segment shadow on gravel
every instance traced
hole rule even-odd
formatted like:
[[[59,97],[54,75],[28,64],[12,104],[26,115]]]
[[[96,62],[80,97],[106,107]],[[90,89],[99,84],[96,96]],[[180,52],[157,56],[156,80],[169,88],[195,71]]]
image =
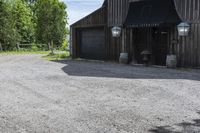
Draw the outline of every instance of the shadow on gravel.
[[[179,131],[175,131],[177,130],[175,129],[170,126],[162,126],[156,127],[153,129],[149,130],[149,132],[156,133],[200,133],[200,119],[196,119],[192,120],[192,122],[185,122],[177,124],[174,125],[177,126],[181,128],[183,130]],[[196,112],[199,114],[200,116],[200,112]]]
[[[65,60],[61,61],[54,61],[58,63],[66,64],[67,65],[61,69],[67,74],[73,76],[79,76],[96,77],[100,77],[117,78],[121,78],[140,79],[182,79],[195,80],[200,81],[200,71],[186,71],[171,69],[163,68],[145,67],[141,66],[137,66],[123,65],[115,63],[99,62],[80,61],[72,60]]]

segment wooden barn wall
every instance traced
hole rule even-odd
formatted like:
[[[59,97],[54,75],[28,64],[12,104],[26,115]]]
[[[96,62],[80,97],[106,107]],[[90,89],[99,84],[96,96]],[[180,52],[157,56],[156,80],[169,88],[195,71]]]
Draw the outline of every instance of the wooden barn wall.
[[[106,38],[107,36],[106,41],[106,46],[107,52],[106,50],[107,55],[105,56],[107,56],[107,60],[113,61],[117,61],[118,62],[121,49],[121,44],[122,46],[121,39],[123,38],[119,37],[120,38],[114,38],[112,37],[111,28],[106,28]]]
[[[71,28],[71,40],[70,44],[72,49],[71,52],[72,50],[72,56],[73,58],[77,58],[79,57],[80,49],[78,46],[79,42],[78,43],[80,36],[80,30],[83,28],[88,28],[101,27],[105,29],[107,21],[107,11],[106,7],[102,7],[91,14],[87,16],[79,21],[72,25],[71,24],[70,30]]]
[[[72,58],[77,58],[78,57],[77,52],[78,50],[77,45],[77,41],[76,37],[77,39],[76,33],[77,33],[75,28],[70,28],[70,38],[71,36],[70,41],[71,48],[72,54],[71,52]]]
[[[72,41],[73,51],[73,57],[76,58],[80,55],[78,55],[79,50],[77,46],[79,34],[79,30],[82,28],[99,27],[103,27],[106,35],[106,59],[110,61],[116,61],[118,62],[120,54],[123,50],[129,53],[129,61],[131,61],[132,55],[134,55],[133,39],[132,35],[134,32],[132,28],[124,30],[126,37],[124,40],[126,45],[122,49],[122,37],[118,38],[112,38],[111,27],[117,25],[122,25],[126,17],[128,9],[129,3],[128,5],[129,0],[113,0],[108,0],[106,4],[107,6],[99,9],[90,15],[84,18],[71,26]],[[179,67],[200,67],[200,23],[200,11],[199,13],[200,5],[200,0],[174,0],[177,11],[181,18],[186,20],[192,22],[190,35],[187,37],[178,37],[177,29],[175,25],[170,31],[170,40],[179,40],[179,44],[176,45],[175,49],[178,59],[178,63]],[[137,0],[130,0],[131,1],[139,1]]]
[[[106,39],[105,37],[106,53],[106,59],[104,60],[117,62],[119,61],[119,57],[122,50],[122,37],[116,38],[112,37],[111,28],[107,27],[104,27],[105,34],[107,35],[105,35]],[[72,51],[72,56],[73,58],[77,58],[81,55],[79,55],[80,51],[78,44],[80,43],[78,42],[80,37],[79,31],[83,28],[73,28],[71,29],[72,39],[72,47],[73,45],[72,49],[73,53]],[[129,45],[126,45],[125,49],[129,51]],[[128,37],[128,32],[126,33],[127,35]]]
[[[141,0],[109,0],[105,2],[107,2],[108,12],[108,26],[122,26],[124,22],[128,12],[129,2],[139,1]],[[200,0],[174,0],[175,6],[178,13],[181,19],[187,21],[194,23],[199,23],[200,21]]]
[[[175,47],[175,52],[178,57],[178,63],[179,67],[194,67],[200,68],[200,34],[200,24],[192,24],[191,27],[191,31],[189,36],[185,37],[178,37],[178,35],[176,27],[172,29],[170,35],[171,33],[171,40],[175,39],[178,40],[179,40],[179,42]]]
[[[200,21],[200,0],[174,0],[176,9],[181,19],[189,22],[195,23],[199,23]]]
[[[122,26],[123,23],[126,17],[128,11],[129,1],[130,0],[108,0],[108,26]]]
[[[91,14],[82,19],[71,26],[73,28],[89,27],[100,26],[104,26],[107,22],[107,14],[106,7],[103,7],[97,10]]]
[[[106,46],[107,52],[106,50],[107,56],[106,54],[107,60],[111,61],[115,61],[117,62],[119,61],[120,53],[122,52],[126,52],[131,53],[133,52],[132,49],[131,40],[130,35],[131,37],[131,29],[123,29],[122,33],[123,31],[125,35],[124,37],[126,38],[122,39],[122,36],[117,38],[112,37],[111,28],[109,27],[107,28],[106,29]],[[122,40],[126,41],[124,43],[125,44],[123,48],[122,46],[123,42],[122,41]],[[131,60],[131,55],[133,54],[130,54],[129,60]]]
[[[175,45],[175,54],[177,55],[178,61],[178,66],[181,67],[187,67],[200,68],[200,28],[200,24],[191,24],[191,30],[189,36],[185,37],[179,37],[178,34],[176,25],[172,26],[169,33],[168,53],[170,53],[172,50],[172,40],[177,40],[179,44]],[[135,52],[134,43],[134,37],[133,35],[135,30],[130,28],[129,28],[127,29],[126,30],[126,42],[125,51],[129,53],[129,61],[132,61]],[[116,58],[119,57],[120,51],[122,51],[121,38],[116,44],[121,47],[117,48],[117,53],[115,54],[114,55],[117,61],[120,58]],[[113,40],[115,40],[115,39],[111,39],[110,44],[113,48],[114,46]]]

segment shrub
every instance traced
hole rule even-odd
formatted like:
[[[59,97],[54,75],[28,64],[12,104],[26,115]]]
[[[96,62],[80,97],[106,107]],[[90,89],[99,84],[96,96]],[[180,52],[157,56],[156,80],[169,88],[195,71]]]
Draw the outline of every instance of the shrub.
[[[37,45],[33,45],[31,48],[32,51],[39,51],[40,49]]]
[[[60,50],[65,51],[67,50],[68,46],[68,40],[65,39],[63,42],[61,47]]]
[[[65,53],[61,54],[59,54],[59,57],[60,59],[67,58],[67,54]]]

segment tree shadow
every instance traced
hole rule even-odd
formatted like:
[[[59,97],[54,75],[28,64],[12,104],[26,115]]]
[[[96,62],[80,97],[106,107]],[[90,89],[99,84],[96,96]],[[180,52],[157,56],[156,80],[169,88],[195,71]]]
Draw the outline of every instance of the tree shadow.
[[[170,126],[157,126],[154,128],[149,130],[149,132],[156,133],[200,133],[200,119],[195,119],[190,122],[184,122],[176,124],[174,125],[177,126],[182,129],[180,130],[182,131],[176,131],[176,129]],[[200,112],[196,112],[199,114],[200,116]]]
[[[124,65],[116,63],[100,62],[81,61],[73,60],[64,60],[62,61],[55,61],[53,62],[61,63],[67,65],[62,68],[62,70],[67,74],[73,76],[78,76],[97,77],[117,78],[140,79],[182,79],[195,80],[200,81],[200,72],[199,70],[195,71],[185,71],[173,69],[161,68],[150,67],[138,66]]]

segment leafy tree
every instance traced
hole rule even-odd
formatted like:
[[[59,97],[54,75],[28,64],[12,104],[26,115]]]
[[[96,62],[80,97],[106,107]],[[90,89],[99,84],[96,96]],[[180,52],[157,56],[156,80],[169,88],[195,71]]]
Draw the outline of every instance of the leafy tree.
[[[3,50],[8,50],[13,48],[16,44],[18,40],[19,35],[16,30],[15,27],[15,22],[12,17],[12,6],[11,1],[1,0],[0,1],[0,49]]]
[[[32,21],[32,16],[33,18],[32,14],[33,15],[31,10],[27,3],[22,0],[15,0],[13,11],[13,18],[15,21],[15,27],[20,36],[20,43],[30,43],[34,41],[34,25]]]
[[[23,1],[29,3],[27,4],[32,4],[36,2],[38,0],[25,0]]]
[[[53,45],[60,48],[66,38],[68,31],[66,27],[67,22],[67,18],[66,5],[58,0],[0,0],[0,50],[11,50],[15,48],[17,43],[32,43],[36,41],[38,43],[49,44]]]
[[[23,0],[31,9],[33,14],[35,14],[35,9],[36,11],[35,4],[37,1],[38,0]]]
[[[37,41],[40,43],[46,44],[50,44],[51,48],[53,48],[53,45],[59,47],[61,46],[63,42],[66,37],[67,31],[66,26],[67,22],[67,18],[66,5],[58,0],[38,0],[36,6],[37,26],[36,31]]]

